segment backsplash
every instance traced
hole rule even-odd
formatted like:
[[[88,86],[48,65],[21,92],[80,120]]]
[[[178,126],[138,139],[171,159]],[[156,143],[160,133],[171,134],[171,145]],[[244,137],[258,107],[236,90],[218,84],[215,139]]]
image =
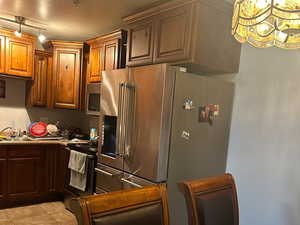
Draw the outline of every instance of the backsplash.
[[[6,98],[0,98],[0,129],[9,126],[13,126],[17,129],[23,129],[27,127],[31,122],[38,121],[42,120],[46,122],[53,123],[60,121],[60,125],[67,127],[73,127],[75,126],[81,128],[83,131],[88,132],[91,125],[90,124],[91,119],[83,112],[74,111],[72,110],[54,109],[50,109],[34,107],[26,108],[25,105],[25,87],[26,81],[22,80],[14,79],[5,79],[6,83]]]

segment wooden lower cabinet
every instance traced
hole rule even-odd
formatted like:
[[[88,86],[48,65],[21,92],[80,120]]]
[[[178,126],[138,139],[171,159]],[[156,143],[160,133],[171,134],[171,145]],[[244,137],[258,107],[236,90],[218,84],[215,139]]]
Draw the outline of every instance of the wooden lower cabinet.
[[[6,189],[7,185],[7,181],[6,183],[7,177],[6,179],[7,173],[6,169],[7,167],[7,160],[5,159],[0,159],[0,201],[4,199],[6,196],[7,190],[6,192],[7,188]]]
[[[67,161],[65,153],[64,146],[53,144],[47,145],[20,145],[0,146],[0,208],[4,208],[13,206],[17,206],[21,204],[29,204],[51,200],[56,200],[61,199],[65,180],[65,174],[63,170]]]
[[[44,165],[43,160],[39,157],[28,157],[24,158],[16,158],[8,160],[8,198],[24,198],[37,197],[42,194],[43,176],[44,169],[43,166]]]

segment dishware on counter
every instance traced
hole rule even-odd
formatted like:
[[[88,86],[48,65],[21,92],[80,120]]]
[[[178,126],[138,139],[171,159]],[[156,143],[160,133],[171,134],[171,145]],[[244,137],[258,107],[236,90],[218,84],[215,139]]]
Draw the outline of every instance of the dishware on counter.
[[[43,137],[47,135],[48,133],[47,129],[47,125],[45,123],[41,122],[35,122],[37,123],[32,123],[29,127],[29,132],[31,136],[36,137]]]
[[[53,136],[57,136],[58,135],[58,131],[59,131],[57,126],[53,124],[48,124],[47,126],[47,130],[50,135]]]

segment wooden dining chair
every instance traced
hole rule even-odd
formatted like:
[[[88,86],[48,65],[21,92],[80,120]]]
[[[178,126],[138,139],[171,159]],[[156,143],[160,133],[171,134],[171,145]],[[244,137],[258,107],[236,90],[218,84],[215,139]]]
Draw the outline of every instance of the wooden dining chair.
[[[239,225],[239,215],[237,195],[235,184],[232,174],[225,174],[222,176],[212,177],[205,179],[192,180],[188,181],[184,181],[178,184],[180,190],[183,194],[185,198],[187,207],[189,221],[189,225]]]
[[[85,197],[77,199],[76,203],[73,202],[73,209],[79,225],[169,225],[169,219],[167,198],[166,187],[163,185],[155,185],[146,187],[103,194]]]

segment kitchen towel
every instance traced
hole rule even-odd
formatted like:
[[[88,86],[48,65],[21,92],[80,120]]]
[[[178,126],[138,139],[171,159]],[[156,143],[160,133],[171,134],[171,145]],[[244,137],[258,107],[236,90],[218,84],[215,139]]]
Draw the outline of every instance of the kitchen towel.
[[[87,158],[87,154],[71,150],[70,155],[68,167],[71,171],[70,181],[69,185],[73,187],[82,191],[85,191],[86,187],[87,179],[87,162],[86,164]]]

